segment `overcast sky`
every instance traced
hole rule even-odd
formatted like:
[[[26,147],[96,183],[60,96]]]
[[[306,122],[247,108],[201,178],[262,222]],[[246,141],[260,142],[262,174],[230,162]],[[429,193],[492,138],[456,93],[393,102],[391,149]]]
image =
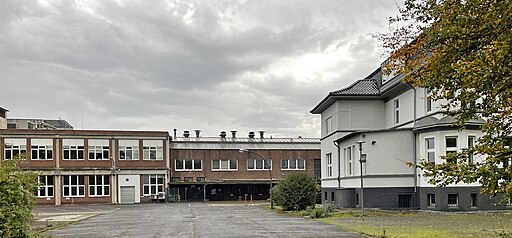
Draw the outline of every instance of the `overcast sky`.
[[[370,35],[388,30],[387,18],[397,13],[396,1],[390,0],[345,1],[338,0],[320,1],[298,0],[211,1],[197,0],[126,1],[11,0],[2,0],[0,4],[0,106],[9,109],[8,118],[63,118],[77,129],[158,130],[171,131],[176,127],[181,135],[183,130],[202,129],[205,136],[218,136],[220,131],[238,130],[245,137],[248,131],[264,130],[275,137],[318,137],[321,133],[319,116],[308,113],[330,91],[342,88],[372,72],[383,61],[381,45]]]

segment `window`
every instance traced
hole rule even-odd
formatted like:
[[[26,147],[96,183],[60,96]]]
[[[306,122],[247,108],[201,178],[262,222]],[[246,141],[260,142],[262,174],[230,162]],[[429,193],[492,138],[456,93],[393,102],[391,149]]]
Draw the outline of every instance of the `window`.
[[[476,136],[468,136],[468,149],[472,149],[474,147],[475,137]],[[474,156],[471,152],[468,156],[468,163],[474,163]]]
[[[477,207],[477,195],[476,193],[472,193],[470,196],[470,201],[471,207]]]
[[[346,147],[348,148],[344,149],[345,155],[345,161],[347,161],[347,165],[348,175],[352,175],[353,173],[353,160],[352,162],[353,154],[353,148],[351,147]]]
[[[238,161],[235,159],[224,159],[220,160],[212,160],[212,171],[225,170],[237,170],[238,168],[237,163],[238,165]]]
[[[110,183],[109,176],[107,175],[90,175],[89,178],[89,196],[109,196],[110,194]]]
[[[119,159],[122,160],[138,160],[139,158],[139,141],[137,140],[119,140]]]
[[[445,147],[446,155],[448,155],[451,153],[456,153],[457,151],[457,137],[455,136],[448,136],[450,137],[445,137]],[[457,163],[456,158],[448,158],[446,162],[451,163]]]
[[[458,207],[458,194],[448,194],[448,207]]]
[[[143,143],[143,159],[146,160],[163,160],[163,141],[159,140],[144,140]]]
[[[88,140],[88,160],[109,160],[109,141],[107,140]]]
[[[250,159],[248,160],[247,161],[247,169],[250,170],[265,170],[272,169],[272,160],[268,159],[265,160],[259,159],[256,160]]]
[[[44,175],[42,176],[38,176],[38,188],[36,194],[37,197],[53,197],[54,195],[54,176],[48,175]]]
[[[193,170],[198,171],[202,170],[202,160],[198,159],[179,159],[175,161],[175,170],[178,171],[191,171]]]
[[[435,194],[427,194],[427,206],[431,207],[435,207]]]
[[[164,176],[162,175],[144,175],[143,180],[143,194],[146,195],[158,195],[158,194],[163,192]]]
[[[435,153],[435,139],[433,138],[427,138],[425,139],[426,143],[426,156],[429,163],[435,163],[436,158]]]
[[[82,139],[63,139],[63,159],[66,160],[83,160],[84,158],[84,143]]]
[[[85,193],[85,189],[84,176],[82,175],[65,175],[67,176],[63,176],[64,180],[63,188],[64,192],[63,193],[64,197],[83,197]]]
[[[355,195],[355,202],[356,206],[359,206],[359,201],[360,203],[359,199],[359,195],[357,192]]]
[[[328,134],[332,132],[333,131],[332,128],[333,130],[332,125],[332,116],[328,118],[327,117],[325,125],[326,127],[325,126],[326,130],[326,134]]]
[[[285,160],[281,160],[281,169],[284,170],[305,170],[305,160],[303,159],[283,159]]]
[[[327,170],[327,177],[331,177],[333,176],[332,159],[332,153],[328,153],[327,155],[326,153]]]
[[[394,114],[395,124],[398,124],[400,120],[399,115],[400,117],[399,108],[399,100],[397,99],[395,100],[394,101]]]
[[[34,160],[52,160],[53,158],[53,140],[51,139],[31,139],[31,159]]]
[[[26,153],[26,139],[5,139],[4,142],[4,158],[5,160],[9,160],[14,158],[22,154]]]
[[[324,196],[326,203],[328,200],[328,193],[326,192],[324,192]]]
[[[432,111],[432,96],[430,90],[426,90],[426,94],[425,96],[426,102],[425,106],[426,104],[426,111],[427,113]]]
[[[335,192],[331,192],[331,201],[334,202],[335,202]]]

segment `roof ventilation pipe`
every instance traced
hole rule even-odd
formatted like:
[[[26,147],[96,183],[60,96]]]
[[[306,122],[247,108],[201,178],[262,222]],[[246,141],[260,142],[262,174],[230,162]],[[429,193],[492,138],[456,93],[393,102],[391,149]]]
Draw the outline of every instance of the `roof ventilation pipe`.
[[[201,130],[199,129],[197,129],[195,130],[196,138],[199,138],[200,136]]]
[[[175,128],[173,129],[174,133],[174,137],[172,138],[176,139],[177,137],[177,129]]]
[[[265,131],[264,130],[260,130],[259,132],[261,140],[262,138],[263,140],[264,136]]]
[[[255,136],[255,132],[251,131],[250,133],[249,131],[248,137],[250,138],[254,138]]]
[[[233,130],[231,131],[232,135],[232,138],[236,138],[236,135],[237,131]]]
[[[226,138],[226,132],[225,131],[221,131],[220,133],[220,137],[222,138]]]
[[[185,138],[189,138],[190,134],[191,133],[187,130],[185,131],[184,131],[183,135]]]

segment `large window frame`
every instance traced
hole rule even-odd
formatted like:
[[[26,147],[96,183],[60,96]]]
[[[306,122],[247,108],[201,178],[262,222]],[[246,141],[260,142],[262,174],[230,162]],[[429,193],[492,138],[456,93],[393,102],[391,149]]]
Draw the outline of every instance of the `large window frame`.
[[[332,120],[332,116],[328,117],[325,121],[325,127],[326,125],[325,129],[326,135],[330,134],[333,130],[332,125],[333,127]]]
[[[475,146],[476,136],[469,135],[468,138],[468,149],[472,149]],[[474,164],[474,154],[470,153],[468,155],[468,163],[472,164],[473,162]]]
[[[327,153],[326,156],[326,165],[327,165],[326,167],[327,173],[326,173],[328,178],[329,178],[333,176],[332,159],[332,153]]]
[[[394,110],[394,122],[395,124],[399,124],[400,120],[400,104],[399,99],[395,99],[393,102]]]
[[[175,162],[175,171],[202,171],[202,160],[200,159],[176,159]]]
[[[22,154],[26,154],[26,150],[27,146],[26,143],[26,139],[21,139],[7,138],[5,139],[4,140],[4,160],[10,160]]]
[[[306,160],[304,159],[282,159],[281,162],[281,170],[305,170],[306,168]]]
[[[84,197],[85,195],[85,176],[83,175],[64,175],[63,178],[63,197]]]
[[[84,143],[83,139],[63,139],[62,145],[63,156],[63,160],[69,160],[73,161],[80,160],[84,160]]]
[[[445,155],[447,156],[451,153],[456,153],[458,150],[458,136],[445,136]],[[457,161],[455,160],[446,160],[447,163],[457,163]],[[453,144],[454,143],[456,144]]]
[[[38,176],[38,188],[36,192],[36,197],[41,198],[49,198],[54,197],[54,176],[52,175],[42,175]]]
[[[31,139],[31,160],[53,160],[53,139]]]
[[[144,140],[143,143],[143,160],[163,160],[163,141],[159,140]]]
[[[119,160],[139,160],[139,141],[137,140],[119,140]]]
[[[247,162],[247,170],[251,171],[260,170],[272,170],[272,160],[270,159],[264,159],[266,160],[260,159],[248,159]]]
[[[88,160],[109,160],[110,158],[110,144],[108,140],[95,139],[92,139],[88,140]]]
[[[164,175],[143,175],[143,195],[145,196],[158,195],[162,193],[164,193]]]
[[[238,169],[238,160],[234,159],[219,159],[217,160],[212,160],[212,171],[237,171]]]
[[[428,137],[430,138],[425,138],[425,144],[426,158],[427,162],[431,163],[435,163],[436,162],[435,143],[435,137]]]
[[[436,198],[435,194],[427,194],[427,206],[430,207],[435,207],[436,205]]]
[[[89,193],[89,197],[106,197],[110,196],[110,176],[108,175],[89,175],[89,187],[88,185]]]
[[[459,205],[459,194],[448,194],[447,199],[447,201],[448,207],[458,207]]]

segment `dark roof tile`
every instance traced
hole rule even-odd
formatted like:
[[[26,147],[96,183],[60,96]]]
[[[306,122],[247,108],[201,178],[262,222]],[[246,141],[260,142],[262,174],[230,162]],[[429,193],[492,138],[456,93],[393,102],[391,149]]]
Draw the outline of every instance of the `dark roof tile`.
[[[349,86],[340,90],[334,91],[330,93],[333,95],[379,95],[380,92],[379,87],[375,79],[363,79],[357,81]]]

